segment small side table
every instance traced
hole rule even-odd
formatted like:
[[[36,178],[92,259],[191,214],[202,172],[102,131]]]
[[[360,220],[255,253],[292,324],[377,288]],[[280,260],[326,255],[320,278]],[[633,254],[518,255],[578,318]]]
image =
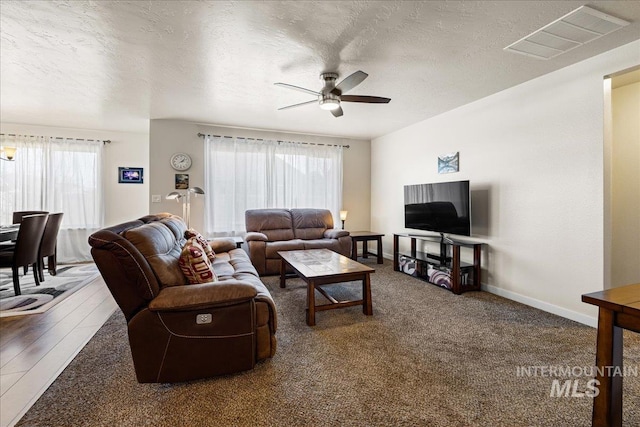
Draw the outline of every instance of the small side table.
[[[362,253],[362,258],[368,258],[368,255],[372,255],[377,256],[377,264],[383,264],[382,238],[385,234],[368,231],[356,231],[354,232],[349,232],[352,239],[352,254],[351,258],[357,261],[358,256],[357,251],[357,242],[361,241],[363,246]],[[372,253],[368,251],[368,241],[377,241],[377,254]]]

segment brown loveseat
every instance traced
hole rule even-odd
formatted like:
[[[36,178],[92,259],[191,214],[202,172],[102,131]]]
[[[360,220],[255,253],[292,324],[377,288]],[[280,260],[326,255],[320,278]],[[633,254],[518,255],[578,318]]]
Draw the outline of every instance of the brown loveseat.
[[[216,254],[213,268],[218,278],[218,282],[188,285],[178,263],[184,239],[185,224],[179,217],[168,214],[157,214],[97,231],[89,239],[92,255],[106,283],[126,318],[130,345],[138,382],[177,382],[252,369],[257,361],[274,355],[276,348],[276,310],[268,290],[260,280],[246,253],[231,240],[221,239],[210,243]]]
[[[270,275],[279,274],[281,261],[277,252],[281,251],[325,248],[349,257],[351,253],[351,238],[348,231],[335,229],[331,212],[325,209],[257,209],[245,211],[245,218],[247,233],[244,240],[247,242],[251,261],[260,275]]]

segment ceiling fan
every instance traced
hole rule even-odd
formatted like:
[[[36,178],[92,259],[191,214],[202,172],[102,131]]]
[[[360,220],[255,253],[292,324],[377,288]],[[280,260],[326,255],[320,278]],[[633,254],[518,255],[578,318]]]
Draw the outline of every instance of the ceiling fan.
[[[341,102],[378,103],[390,103],[390,98],[372,96],[350,95],[343,95],[358,85],[369,76],[362,71],[356,71],[336,85],[335,83],[338,77],[338,73],[324,73],[320,74],[320,79],[324,81],[324,86],[320,92],[315,91],[284,83],[274,83],[275,85],[307,93],[318,97],[317,99],[280,108],[277,110],[283,110],[297,107],[318,102],[321,109],[328,110],[336,117],[343,116],[343,111],[341,107]]]

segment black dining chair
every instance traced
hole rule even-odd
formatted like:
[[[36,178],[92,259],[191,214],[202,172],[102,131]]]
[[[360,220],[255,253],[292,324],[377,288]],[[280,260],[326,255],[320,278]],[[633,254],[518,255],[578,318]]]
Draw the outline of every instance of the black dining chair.
[[[40,214],[47,214],[50,212],[46,211],[14,211],[12,217],[12,222],[13,224],[17,224],[21,223],[22,219],[24,216]],[[25,275],[28,271],[28,266],[24,266],[24,273]],[[2,247],[1,245],[2,250],[6,249],[9,247],[7,245],[3,245]],[[15,244],[15,242],[11,243]]]
[[[0,251],[0,268],[11,268],[13,275],[13,283],[16,296],[21,294],[18,269],[21,267],[32,266],[36,286],[40,285],[38,265],[38,254],[47,220],[48,215],[42,214],[37,215],[23,216],[21,222],[15,246],[11,249],[7,249]]]
[[[21,223],[22,219],[24,216],[42,214],[49,214],[49,212],[47,211],[15,211],[14,213],[13,211],[12,222],[13,224],[17,224]]]
[[[63,213],[52,213],[54,214],[49,214],[47,220],[39,250],[38,259],[38,269],[40,281],[44,281],[44,276],[43,272],[44,268],[44,258],[47,257],[47,267],[50,275],[55,276],[56,274],[57,258],[57,238],[63,216]]]

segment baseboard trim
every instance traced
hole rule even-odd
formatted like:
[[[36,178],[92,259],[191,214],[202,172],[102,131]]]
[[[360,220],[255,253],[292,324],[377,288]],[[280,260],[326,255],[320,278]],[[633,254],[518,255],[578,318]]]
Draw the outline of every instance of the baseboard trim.
[[[541,310],[547,312],[575,321],[582,324],[596,328],[597,326],[597,318],[581,313],[566,309],[562,307],[529,297],[491,285],[482,284],[482,289],[490,293],[518,302]]]

